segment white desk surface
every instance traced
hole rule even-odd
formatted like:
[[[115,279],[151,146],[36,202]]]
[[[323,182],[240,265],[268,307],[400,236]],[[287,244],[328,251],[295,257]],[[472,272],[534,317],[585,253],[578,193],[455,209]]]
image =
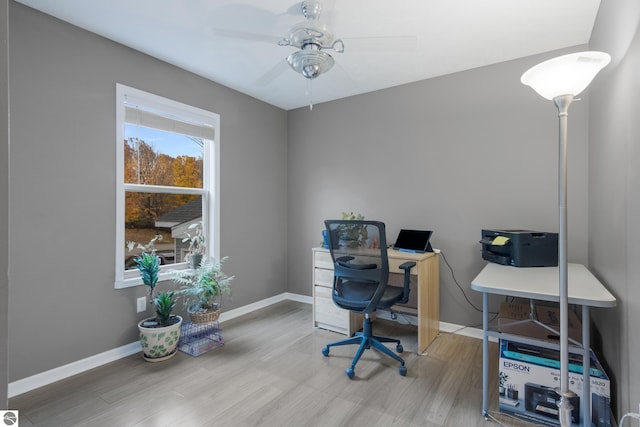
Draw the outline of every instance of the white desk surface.
[[[471,288],[477,291],[482,292],[548,301],[559,301],[559,267],[520,267],[506,266],[489,262],[471,283]],[[568,268],[568,303],[598,307],[616,307],[616,299],[605,287],[584,265],[569,263]]]

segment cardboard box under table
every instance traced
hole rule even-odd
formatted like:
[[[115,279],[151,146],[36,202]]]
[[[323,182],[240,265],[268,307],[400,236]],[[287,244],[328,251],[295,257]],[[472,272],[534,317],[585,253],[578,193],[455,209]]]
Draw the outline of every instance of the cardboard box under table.
[[[535,304],[537,305],[508,302],[502,302],[500,307],[498,319],[498,328],[500,332],[506,333],[538,339],[555,341],[559,341],[559,329],[560,309],[556,306],[545,305]],[[569,338],[575,341],[576,344],[581,342],[582,334],[582,326],[578,317],[573,311],[569,311],[568,316],[568,326]],[[533,317],[531,314],[533,310]]]
[[[554,391],[560,387],[560,374],[559,351],[504,339],[500,339],[499,348],[499,411],[528,421],[551,426],[559,426],[558,415],[559,395]],[[590,350],[590,397],[592,426],[601,427],[611,427],[610,394],[610,382],[595,354]],[[583,400],[583,366],[581,354],[569,354],[569,389],[577,395],[571,401],[573,407],[572,416],[572,426],[585,426],[581,409]]]

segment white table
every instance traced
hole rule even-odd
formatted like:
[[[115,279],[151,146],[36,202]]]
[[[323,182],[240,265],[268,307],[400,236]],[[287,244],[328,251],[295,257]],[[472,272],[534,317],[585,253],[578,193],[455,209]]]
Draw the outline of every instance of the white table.
[[[483,391],[482,414],[487,418],[488,376],[489,357],[488,352],[488,342],[489,336],[505,336],[496,331],[490,331],[488,327],[488,294],[511,296],[546,301],[559,301],[559,267],[515,267],[489,263],[483,269],[471,283],[471,288],[483,293]],[[583,354],[583,396],[590,396],[590,384],[589,375],[590,369],[589,342],[589,307],[615,307],[616,299],[604,286],[584,265],[569,263],[568,268],[568,303],[582,305],[582,343],[581,347]],[[583,420],[591,420],[590,398],[585,398],[583,406]]]

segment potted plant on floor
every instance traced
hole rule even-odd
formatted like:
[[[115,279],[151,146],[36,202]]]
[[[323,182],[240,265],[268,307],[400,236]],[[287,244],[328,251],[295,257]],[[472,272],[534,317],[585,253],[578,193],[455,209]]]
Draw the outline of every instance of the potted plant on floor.
[[[219,260],[211,259],[203,260],[199,268],[192,270],[180,270],[174,272],[173,280],[182,287],[176,292],[183,297],[184,306],[190,316],[192,323],[203,323],[217,321],[221,310],[221,298],[223,294],[231,296],[231,291],[230,284],[234,277],[226,275],[222,270],[222,264],[226,261],[227,256]]]
[[[142,320],[138,324],[139,333],[144,359],[153,362],[166,360],[175,355],[180,335],[180,328],[183,320],[181,316],[171,314],[176,304],[175,291],[155,293],[160,271],[160,258],[155,252],[153,245],[156,240],[161,240],[161,236],[156,236],[146,245],[137,244],[133,242],[127,242],[130,250],[136,247],[142,249],[141,255],[136,258],[136,266],[140,272],[143,283],[148,287],[148,295],[149,303],[155,308],[156,316]]]

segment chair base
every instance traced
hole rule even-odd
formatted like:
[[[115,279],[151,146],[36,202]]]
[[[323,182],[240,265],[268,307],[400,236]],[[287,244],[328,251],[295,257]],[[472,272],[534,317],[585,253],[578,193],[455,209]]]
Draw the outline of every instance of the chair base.
[[[355,367],[362,355],[364,351],[372,347],[384,354],[400,362],[399,372],[401,376],[405,376],[407,371],[404,360],[383,344],[381,343],[396,343],[396,353],[402,353],[403,349],[400,340],[386,337],[372,336],[372,322],[368,315],[365,315],[363,331],[355,334],[355,336],[327,344],[322,350],[322,354],[327,357],[329,355],[330,347],[348,345],[359,345],[350,367],[345,371],[347,376],[351,379],[355,376]]]

